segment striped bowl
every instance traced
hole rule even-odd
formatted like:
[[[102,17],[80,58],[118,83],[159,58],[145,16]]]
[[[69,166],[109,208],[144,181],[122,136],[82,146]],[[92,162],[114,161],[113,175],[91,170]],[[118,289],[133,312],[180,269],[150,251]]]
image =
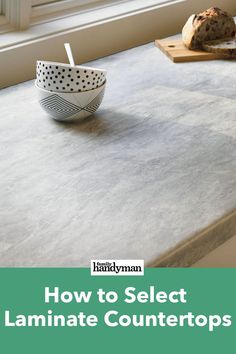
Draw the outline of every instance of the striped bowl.
[[[36,89],[37,87],[39,102],[43,110],[50,116],[56,120],[69,122],[81,120],[85,118],[90,116],[95,113],[101,104],[105,93],[106,82],[101,86],[93,90],[82,92],[70,93],[52,92],[38,87],[36,80],[35,85]]]

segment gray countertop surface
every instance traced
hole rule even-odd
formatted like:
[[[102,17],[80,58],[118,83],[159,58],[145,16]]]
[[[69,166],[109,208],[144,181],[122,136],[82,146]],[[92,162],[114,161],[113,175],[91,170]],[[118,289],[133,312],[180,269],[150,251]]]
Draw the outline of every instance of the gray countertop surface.
[[[59,123],[47,117],[39,106],[33,82],[29,82],[0,91],[0,266],[36,267],[41,266],[69,267],[88,266],[91,259],[144,259],[147,266],[188,266],[236,234],[236,61],[215,61],[179,64],[174,64],[151,43],[134,49],[105,58],[91,64],[108,70],[107,90],[102,106],[95,116],[77,124]]]

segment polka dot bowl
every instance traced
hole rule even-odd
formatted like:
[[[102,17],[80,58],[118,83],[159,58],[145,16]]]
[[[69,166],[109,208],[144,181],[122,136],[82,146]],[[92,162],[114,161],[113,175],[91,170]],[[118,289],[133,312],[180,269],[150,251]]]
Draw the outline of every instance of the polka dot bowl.
[[[39,102],[43,110],[51,117],[58,121],[69,122],[78,121],[90,116],[95,113],[101,104],[104,96],[106,86],[106,82],[101,86],[93,90],[81,92],[70,93],[58,92],[54,92],[46,90],[41,88],[37,85],[37,81],[35,81],[35,85],[38,92],[38,96]]]
[[[97,69],[84,66],[79,66],[71,67],[70,64],[66,64],[43,61],[37,61],[36,74],[37,72],[37,84],[39,88],[45,89],[49,91],[58,92],[82,92],[86,91],[93,90],[103,85],[106,79],[106,71],[104,70]]]

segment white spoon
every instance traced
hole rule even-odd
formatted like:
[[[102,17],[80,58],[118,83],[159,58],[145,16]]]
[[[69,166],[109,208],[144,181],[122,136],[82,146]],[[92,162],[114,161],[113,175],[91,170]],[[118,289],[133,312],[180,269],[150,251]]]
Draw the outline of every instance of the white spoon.
[[[64,45],[66,50],[70,65],[72,66],[70,67],[75,67],[74,57],[73,56],[71,48],[70,43],[65,43]]]

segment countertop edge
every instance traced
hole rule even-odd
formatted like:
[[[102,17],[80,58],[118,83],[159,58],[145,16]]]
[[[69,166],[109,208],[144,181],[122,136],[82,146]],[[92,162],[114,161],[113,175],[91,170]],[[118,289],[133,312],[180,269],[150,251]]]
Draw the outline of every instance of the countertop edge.
[[[235,236],[236,232],[236,209],[227,214],[211,225],[204,229],[198,233],[194,234],[187,242],[184,242],[174,247],[172,251],[169,251],[158,259],[147,265],[149,267],[191,267],[195,263],[215,249],[225,243],[226,241]]]

